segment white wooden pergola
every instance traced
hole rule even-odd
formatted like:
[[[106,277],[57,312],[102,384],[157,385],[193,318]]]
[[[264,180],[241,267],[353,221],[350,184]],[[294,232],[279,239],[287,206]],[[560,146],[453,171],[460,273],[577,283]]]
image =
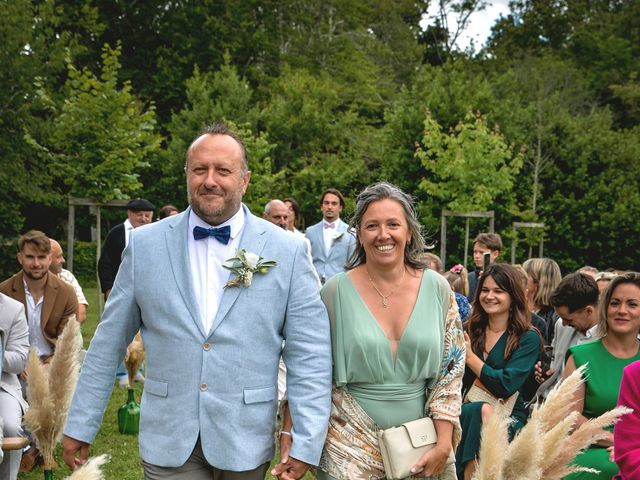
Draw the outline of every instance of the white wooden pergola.
[[[96,217],[96,277],[97,283],[99,286],[99,279],[97,271],[97,264],[101,250],[101,207],[125,207],[130,200],[126,199],[120,200],[113,200],[106,202],[98,202],[87,198],[69,197],[68,204],[68,221],[67,244],[67,255],[66,259],[68,269],[73,272],[75,231],[75,215],[77,206],[87,206],[91,208]],[[98,289],[98,311],[101,315],[103,307],[103,300],[99,287]]]
[[[494,211],[483,211],[457,212],[449,210],[443,210],[441,216],[441,224],[440,257],[444,265],[446,261],[446,246],[447,224],[447,217],[465,217],[465,243],[463,265],[467,266],[469,239],[470,241],[470,218],[487,218],[489,222],[489,232],[494,233],[494,222],[495,216]]]

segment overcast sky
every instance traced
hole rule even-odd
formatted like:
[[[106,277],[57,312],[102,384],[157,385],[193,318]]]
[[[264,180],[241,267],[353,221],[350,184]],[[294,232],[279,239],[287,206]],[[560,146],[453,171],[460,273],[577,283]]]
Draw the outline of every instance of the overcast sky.
[[[506,15],[509,11],[508,4],[509,0],[489,0],[487,7],[483,10],[475,13],[471,15],[469,25],[463,34],[458,40],[458,47],[462,49],[466,48],[470,43],[471,39],[475,41],[476,49],[480,47],[484,44],[490,33],[491,28],[500,15]],[[428,14],[433,15],[437,10],[437,1],[433,1]],[[455,27],[454,18],[450,18],[449,21],[452,28]]]

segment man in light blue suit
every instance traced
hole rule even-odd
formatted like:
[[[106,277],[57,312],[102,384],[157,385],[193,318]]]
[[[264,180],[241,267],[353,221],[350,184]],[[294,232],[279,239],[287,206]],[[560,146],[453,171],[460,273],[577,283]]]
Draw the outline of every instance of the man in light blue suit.
[[[305,254],[304,241],[251,214],[241,201],[251,177],[246,164],[246,151],[241,139],[224,125],[217,124],[209,128],[190,145],[185,166],[190,207],[185,212],[133,231],[102,319],[88,351],[66,425],[63,445],[65,462],[73,469],[84,460],[97,431],[112,387],[114,371],[137,330],[141,330],[147,357],[147,377],[142,398],[139,444],[146,479],[263,479],[274,451],[278,363],[281,353],[287,366],[288,399],[296,427],[290,432],[293,442],[289,457],[278,467],[285,478],[301,478],[309,464],[318,464],[326,432],[330,410],[331,352],[327,314],[320,299],[313,268]],[[242,261],[228,262],[231,257],[242,257]],[[223,265],[237,267],[230,272]]]
[[[345,265],[355,248],[355,236],[349,230],[347,224],[340,219],[340,214],[345,205],[343,196],[337,189],[329,188],[322,193],[320,204],[324,219],[306,230],[306,235],[311,244],[314,265],[322,284],[334,275],[345,270]]]

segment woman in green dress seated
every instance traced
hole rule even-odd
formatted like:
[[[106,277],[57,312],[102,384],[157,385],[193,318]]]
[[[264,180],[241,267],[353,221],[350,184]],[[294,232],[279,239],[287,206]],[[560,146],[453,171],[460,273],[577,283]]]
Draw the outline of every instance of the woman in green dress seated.
[[[564,374],[565,379],[578,367],[587,364],[586,380],[575,396],[574,410],[580,412],[577,425],[616,407],[623,371],[626,366],[640,359],[638,335],[640,331],[640,273],[629,272],[614,278],[604,292],[599,304],[598,325],[596,335],[599,339],[589,343],[574,346],[569,348]],[[618,473],[617,465],[612,461],[613,453],[613,432],[609,437],[592,446],[576,457],[574,464],[599,470],[600,474],[579,472],[565,478],[572,480],[601,479],[609,480]]]
[[[395,186],[387,183],[380,183],[367,187],[357,198],[356,211],[351,222],[357,237],[357,246],[345,273],[334,276],[323,286],[322,297],[329,313],[333,342],[334,384],[329,430],[318,472],[318,479],[382,479],[385,475],[376,434],[380,428],[387,428],[428,415],[433,419],[438,437],[437,446],[425,454],[414,466],[416,477],[455,478],[453,464],[445,464],[460,435],[459,418],[461,400],[460,393],[464,356],[464,339],[456,302],[448,283],[442,276],[427,268],[421,257],[425,245],[411,198]]]
[[[474,383],[498,398],[507,398],[519,391],[519,395],[511,415],[514,422],[510,425],[510,436],[514,435],[526,423],[527,413],[521,391],[537,360],[542,347],[542,338],[530,323],[531,316],[528,310],[524,287],[524,275],[514,267],[506,264],[491,264],[481,276],[473,303],[472,313],[467,322],[465,331],[466,351],[466,367],[463,382],[463,392],[467,392]],[[456,468],[460,479],[470,480],[475,470],[475,462],[479,449],[481,428],[491,412],[491,405],[483,402],[463,403],[461,418],[462,438],[456,453]]]

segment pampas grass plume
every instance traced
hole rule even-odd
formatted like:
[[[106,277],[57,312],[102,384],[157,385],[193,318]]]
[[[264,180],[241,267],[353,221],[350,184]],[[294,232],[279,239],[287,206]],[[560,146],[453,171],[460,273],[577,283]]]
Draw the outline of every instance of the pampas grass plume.
[[[60,441],[79,373],[78,354],[82,344],[79,325],[74,316],[71,316],[57,342],[53,357],[48,367],[43,365],[34,349],[31,350],[26,367],[28,382],[27,396],[30,407],[24,416],[24,422],[28,430],[34,434],[36,443],[44,458],[44,470],[52,470],[56,466],[54,455],[56,444]]]
[[[473,480],[560,480],[569,474],[575,472],[585,472],[598,473],[598,471],[590,468],[570,464],[579,453],[601,439],[606,438],[609,434],[604,428],[614,423],[623,415],[632,411],[621,406],[585,422],[572,433],[571,431],[579,414],[571,409],[576,391],[584,381],[583,374],[586,366],[582,366],[574,371],[570,376],[552,390],[543,405],[536,406],[528,422],[521,430],[511,444],[505,445],[505,437],[506,427],[502,426],[499,409],[494,410],[483,429],[481,436],[480,458]]]
[[[110,456],[107,454],[103,454],[99,456],[90,458],[86,463],[72,473],[73,474],[64,480],[104,480],[105,478],[100,468],[103,465],[110,460]]]
[[[542,404],[535,407],[531,415],[531,420],[537,421],[540,429],[544,433],[550,430],[565,419],[570,412],[574,401],[574,395],[579,386],[585,382],[583,374],[587,366],[586,364],[576,369],[568,378],[558,384],[551,390],[546,399]]]
[[[501,471],[500,467],[504,453],[509,445],[508,438],[508,427],[511,422],[509,418],[500,412],[494,411],[489,417],[486,424],[482,427],[479,457],[481,460],[477,466],[473,480],[502,480]]]
[[[144,347],[140,332],[138,332],[129,346],[128,346],[124,362],[128,373],[129,381],[129,385],[132,387],[134,383],[134,379],[137,372],[145,357]]]

